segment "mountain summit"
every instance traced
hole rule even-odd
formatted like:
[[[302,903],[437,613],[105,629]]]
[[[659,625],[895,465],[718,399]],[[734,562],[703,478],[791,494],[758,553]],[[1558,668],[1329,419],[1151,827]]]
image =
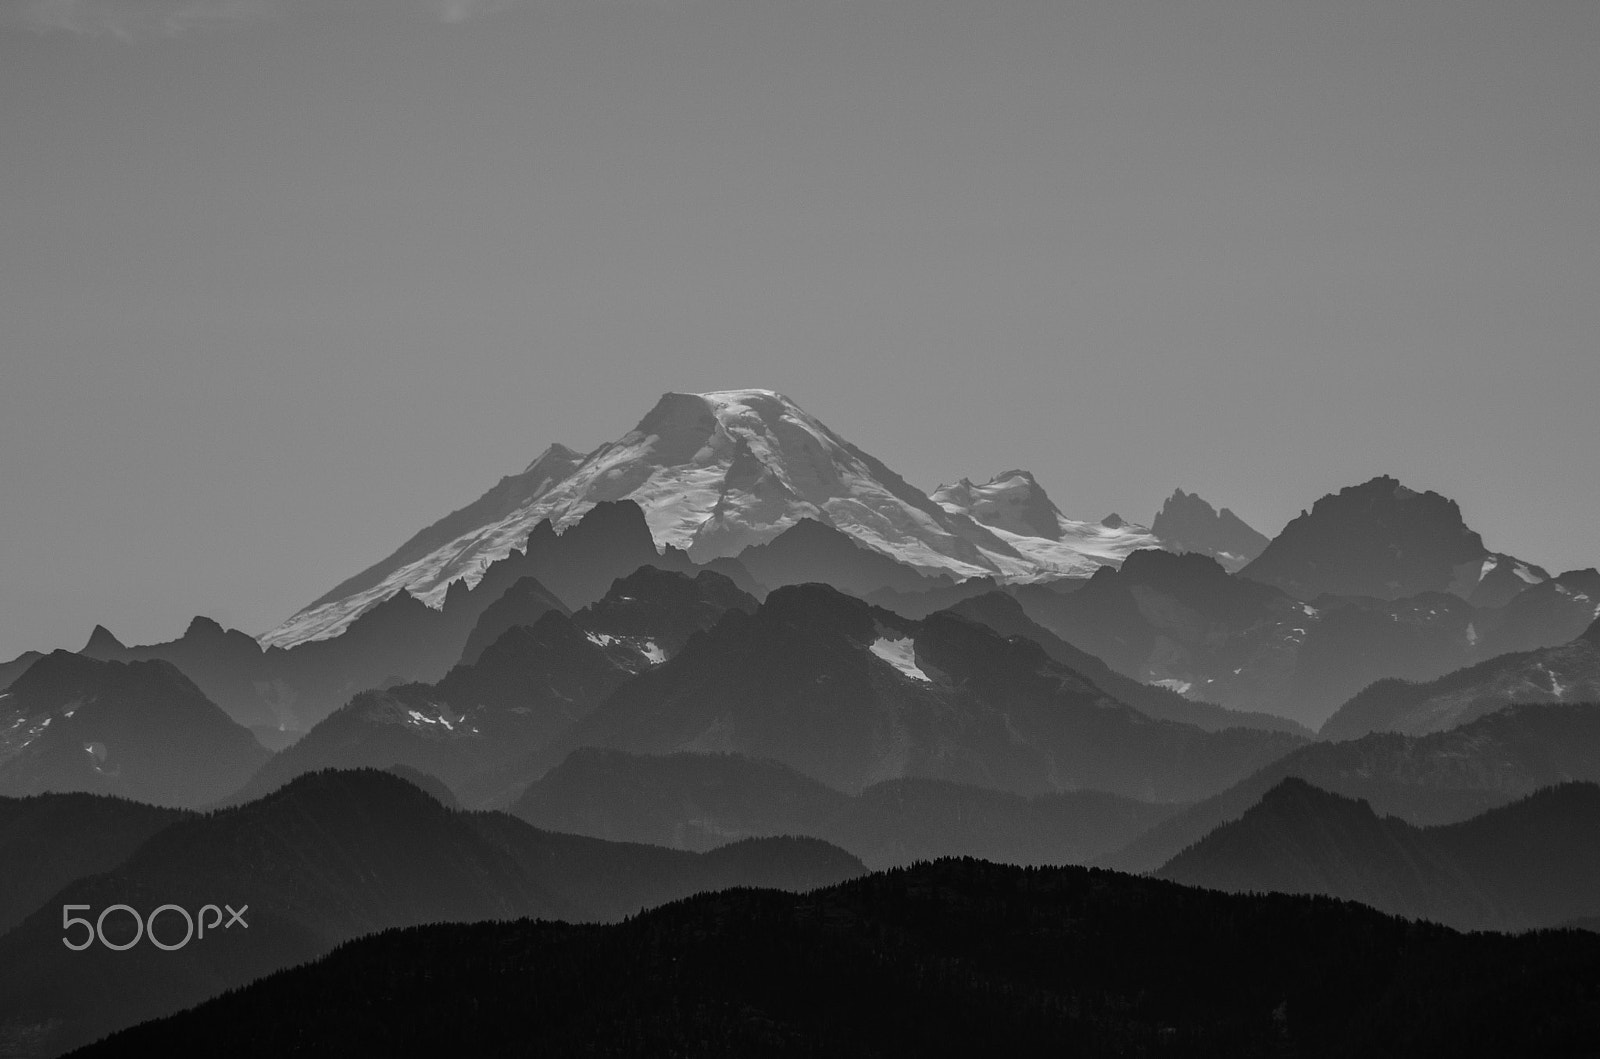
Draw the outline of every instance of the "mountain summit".
[[[1013,530],[1005,521],[990,525],[958,504],[936,502],[877,459],[858,448],[786,397],[771,390],[749,389],[696,394],[666,393],[631,431],[583,456],[554,445],[518,475],[503,479],[480,499],[421,531],[389,557],[335,588],[261,639],[279,646],[336,635],[362,612],[403,589],[436,606],[452,581],[475,583],[486,566],[522,546],[540,522],[561,533],[599,502],[628,500],[640,506],[657,547],[673,546],[701,563],[771,540],[805,518],[844,532],[860,544],[925,574],[1025,581],[1071,573],[1085,575],[1149,541],[1147,533],[1065,521],[1029,476],[1016,480],[1037,494],[1033,512]]]
[[[1479,535],[1464,523],[1458,503],[1436,493],[1411,490],[1392,477],[1381,476],[1323,497],[1289,524],[1242,572],[1243,576],[1276,586],[1306,601],[1324,594],[1399,599],[1425,592],[1450,592],[1480,606],[1499,606],[1530,585],[1550,580],[1548,572],[1507,555],[1489,552]]]
[[[1262,553],[1269,544],[1269,538],[1247,524],[1225,506],[1219,512],[1200,496],[1177,489],[1167,500],[1150,527],[1163,545],[1174,551],[1200,552],[1216,559],[1230,572],[1235,572]]]

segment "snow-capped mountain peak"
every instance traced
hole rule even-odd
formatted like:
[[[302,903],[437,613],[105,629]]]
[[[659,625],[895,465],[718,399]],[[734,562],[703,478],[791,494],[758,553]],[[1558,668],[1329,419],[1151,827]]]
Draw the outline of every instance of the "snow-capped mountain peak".
[[[531,532],[542,523],[561,534],[599,503],[626,500],[639,506],[657,548],[677,547],[701,563],[768,542],[806,518],[831,527],[863,546],[924,574],[1025,581],[1090,574],[1140,548],[1159,545],[1142,525],[1074,521],[1063,516],[1031,473],[1016,468],[980,485],[965,479],[928,496],[782,394],[765,388],[664,394],[628,433],[585,454],[553,444],[517,475],[506,477],[476,501],[420,532],[389,557],[345,582],[261,638],[265,644],[282,646],[337,635],[359,614],[404,590],[437,607],[452,583],[476,584],[488,565],[525,546]]]
[[[1063,516],[1030,472],[1019,469],[1005,471],[979,486],[964,476],[953,486],[939,486],[931,496],[937,503],[963,511],[980,523],[1016,534],[1059,540]]]
[[[585,459],[585,455],[558,443],[552,443],[546,450],[528,464],[520,477],[528,478],[541,475],[546,481],[539,483],[546,487],[563,479]]]
[[[1130,552],[1160,545],[1147,528],[1122,521],[1083,522],[1065,517],[1030,472],[1013,468],[979,485],[964,477],[951,487],[942,485],[931,495],[948,513],[964,516],[993,534],[1024,559],[1032,577],[1088,576],[1101,566],[1118,564]],[[1013,579],[1026,580],[1031,577],[1012,573]]]

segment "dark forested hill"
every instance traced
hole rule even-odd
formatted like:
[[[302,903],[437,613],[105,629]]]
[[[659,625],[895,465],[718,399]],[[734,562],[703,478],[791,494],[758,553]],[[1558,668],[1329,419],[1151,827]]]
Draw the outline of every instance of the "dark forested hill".
[[[24,798],[0,798],[0,936],[72,880],[113,869],[156,832],[191,814],[179,809],[164,808],[113,797],[75,792],[42,794]]]
[[[246,806],[182,819],[156,833],[112,871],[75,880],[0,938],[0,1052],[49,1055],[140,1020],[175,1011],[279,968],[316,958],[342,941],[391,927],[536,915],[580,921],[613,920],[699,891],[750,885],[802,888],[833,883],[863,873],[856,859],[817,840],[763,839],[700,854],[542,832],[505,814],[452,812],[432,796],[388,772],[364,771],[311,773]],[[136,941],[126,952],[98,945],[74,952],[63,945],[63,905],[87,906],[91,918],[116,903],[146,914],[169,903],[195,914],[204,904],[249,906],[246,928],[223,929],[167,952],[139,940],[129,913],[119,913],[104,924],[110,944]],[[169,944],[183,935],[182,917],[171,913],[161,923]]]
[[[231,1056],[391,1054],[656,1056],[1117,1055],[1224,1056],[1477,1056],[1593,1054],[1600,1046],[1600,937],[1580,932],[1463,935],[1323,898],[1227,895],[1101,871],[1001,867],[974,861],[942,861],[874,876],[805,896],[738,890],[673,904],[616,926],[587,928],[532,922],[429,927],[384,933],[175,1017],[113,1037],[85,1055],[178,1055],[224,1049]]]

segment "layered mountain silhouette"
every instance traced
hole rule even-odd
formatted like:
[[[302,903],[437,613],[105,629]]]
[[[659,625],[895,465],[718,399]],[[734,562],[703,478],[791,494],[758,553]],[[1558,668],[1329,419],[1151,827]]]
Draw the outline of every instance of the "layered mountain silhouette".
[[[949,612],[985,625],[1004,636],[1019,636],[1039,644],[1052,659],[1080,673],[1109,695],[1151,717],[1182,722],[1215,731],[1235,726],[1285,731],[1310,737],[1312,731],[1289,719],[1274,714],[1234,710],[1182,696],[1169,687],[1142,683],[1115,671],[1098,658],[1073,646],[1032,620],[1015,597],[996,591],[956,603]]]
[[[515,582],[478,617],[462,648],[459,661],[463,665],[473,665],[480,659],[484,651],[510,629],[521,626],[531,627],[545,614],[553,611],[569,617],[572,612],[534,577],[525,576]]]
[[[231,792],[265,761],[269,754],[248,731],[234,722],[173,665],[163,662],[106,662],[59,650],[35,662],[0,695],[0,795],[18,796],[55,791],[86,791],[173,806],[200,806]]]
[[[1516,930],[1557,926],[1573,919],[1600,914],[1600,785],[1574,782],[1546,788],[1512,804],[1454,825],[1418,828],[1393,817],[1379,817],[1367,803],[1322,791],[1298,778],[1282,780],[1238,820],[1224,825],[1173,859],[1157,873],[1161,878],[1216,890],[1321,894],[1360,902],[1394,914],[1437,921],[1461,929]]]
[[[26,651],[9,662],[0,663],[0,691],[4,691],[16,678],[20,676],[35,662],[45,657],[44,653],[36,651]]]
[[[545,609],[529,624],[506,627],[470,664],[459,665],[434,684],[407,684],[361,693],[268,763],[233,800],[259,797],[299,774],[325,768],[382,767],[400,763],[436,776],[457,790],[472,777],[528,755],[588,713],[625,682],[679,652],[695,632],[712,626],[729,610],[754,611],[757,602],[722,575],[703,569],[694,577],[646,566],[614,581],[606,596],[570,617],[558,609]],[[510,619],[539,611],[547,594],[526,578],[485,614],[469,639],[485,639]]]
[[[1270,541],[1228,510],[1177,489],[1151,525],[1069,519],[1025,469],[923,492],[778,393],[665,394],[632,431],[586,454],[557,446],[258,639],[200,616],[174,641],[130,646],[99,625],[79,653],[25,654],[0,668],[0,1055],[50,1055],[244,987],[117,1043],[179,1054],[209,1034],[233,1051],[343,1050],[753,1054],[1026,1053],[1149,1054],[1588,1053],[1600,1042],[1600,939],[1577,933],[1469,938],[1353,905],[1466,929],[1516,930],[1600,923],[1600,576],[1547,571],[1487,547],[1453,501],[1382,476],[1322,498]],[[63,947],[62,907],[248,905],[249,924],[173,950]],[[1186,883],[1070,869],[1091,862]],[[110,941],[132,937],[126,915],[107,923]]]
[[[1479,535],[1464,524],[1458,504],[1436,493],[1412,491],[1390,476],[1382,476],[1319,499],[1310,511],[1295,519],[1241,572],[1245,577],[1277,586],[1297,598],[1310,601],[1324,595],[1365,596],[1394,600],[1427,592],[1449,592],[1485,606],[1500,606],[1528,585],[1548,580],[1547,572],[1509,556],[1488,551]]]
[[[1314,607],[1270,586],[1229,574],[1218,562],[1204,555],[1147,550],[1133,553],[1119,570],[1103,570],[1077,591],[1062,594],[1042,586],[1025,586],[1015,592],[1031,619],[1135,681],[1159,684],[1186,695],[1241,710],[1276,713],[1313,726],[1370,681],[1401,673],[1432,677],[1470,659],[1471,608],[1450,596],[1401,604],[1320,598]]]
[[[901,591],[884,587],[860,596],[874,605],[908,618],[921,619],[937,611],[950,608],[964,600],[996,591],[1001,585],[993,578],[970,578],[965,581],[918,591]]]
[[[1578,1055],[1600,1049],[1594,982],[1600,975],[1600,937],[1578,931],[1464,935],[1324,898],[1213,893],[1160,881],[1075,868],[1027,869],[948,860],[869,877],[806,896],[740,891],[697,897],[611,927],[526,922],[422,927],[362,939],[309,966],[284,972],[172,1018],[134,1029],[85,1054],[194,1054],[227,1039],[236,1054],[517,1054],[535,1037],[542,1054],[872,1055]]]
[[[1483,658],[1566,643],[1575,638],[1600,617],[1600,571],[1589,568],[1565,572],[1548,581],[1525,588],[1497,610],[1480,612],[1474,630],[1479,636],[1478,651]]]
[[[529,765],[532,776],[584,745],[656,754],[684,751],[724,751],[775,760],[838,789],[854,792],[882,780],[916,776],[943,779],[1027,795],[1086,788],[1153,800],[1183,800],[1202,796],[1240,778],[1301,742],[1291,734],[1236,728],[1218,732],[1151,718],[1109,696],[1078,673],[1052,660],[1037,643],[1009,638],[954,614],[938,614],[914,623],[822,584],[776,589],[753,615],[731,610],[709,631],[692,639],[677,657],[621,685],[603,704],[562,732]]]
[[[738,562],[751,572],[751,576],[768,589],[796,584],[825,583],[860,597],[887,590],[913,596],[954,585],[953,578],[941,575],[929,575],[870,548],[844,532],[812,518],[803,518],[768,542],[751,546],[738,554]]]
[[[1423,684],[1390,679],[1370,685],[1338,710],[1323,726],[1322,735],[1330,739],[1353,739],[1373,731],[1393,731],[1419,735],[1455,727],[1515,703],[1564,702],[1600,702],[1600,619],[1581,636],[1561,646],[1504,655]]]
[[[1285,778],[1295,777],[1325,791],[1365,801],[1380,815],[1394,816],[1418,826],[1457,823],[1550,786],[1571,781],[1600,782],[1600,709],[1593,704],[1516,705],[1450,730],[1417,737],[1381,732],[1346,742],[1317,742],[1300,747],[1225,791],[1178,812],[1100,863],[1126,871],[1153,871],[1227,821],[1236,820]]]
[[[1212,557],[1230,572],[1237,571],[1261,554],[1269,543],[1269,538],[1252,528],[1227,508],[1217,510],[1200,496],[1177,489],[1166,501],[1151,525],[1151,531],[1164,549],[1176,552],[1196,552]]]
[[[883,781],[851,797],[776,763],[729,754],[640,755],[587,747],[577,751],[526,790],[509,811],[540,828],[701,851],[747,836],[811,835],[848,850],[874,869],[949,856],[975,856],[994,861],[1024,864],[1082,863],[1123,845],[1177,809],[1088,790],[1028,797],[939,780],[912,778]]]
[[[36,1051],[50,1055],[136,1021],[175,1011],[271,971],[311,959],[360,934],[419,923],[542,916],[578,921],[608,921],[703,890],[745,885],[809,888],[853,877],[863,870],[856,859],[817,840],[758,840],[698,854],[544,833],[506,815],[451,812],[432,797],[389,773],[370,771],[310,774],[251,805],[180,821],[156,833],[115,870],[72,883],[0,940],[0,994],[7,998],[0,1034],[15,1041],[32,1032]],[[146,912],[169,902],[194,911],[206,903],[248,905],[247,928],[221,929],[169,953],[143,943],[121,953],[98,946],[74,953],[61,946],[61,904],[86,904],[97,910],[121,902]],[[130,917],[108,918],[104,929],[114,945],[134,936]],[[182,936],[181,916],[160,924],[169,945]]]
[[[264,648],[245,633],[224,629],[209,619],[197,617],[180,640],[128,648],[101,627],[81,652],[91,657],[121,660],[161,659],[177,665],[240,723],[303,732],[362,691],[389,684],[438,681],[469,652],[476,657],[504,628],[529,623],[548,609],[563,612],[597,601],[620,578],[646,564],[693,574],[701,569],[673,548],[658,553],[641,510],[631,502],[597,504],[559,535],[547,522],[536,526],[521,551],[512,551],[483,571],[471,588],[464,579],[454,582],[440,598],[438,610],[404,590],[380,600],[330,637]],[[723,571],[739,583],[760,590],[737,562],[721,559],[708,568]]]
[[[777,762],[724,753],[680,753],[658,756],[589,747],[576,750],[524,791],[508,811],[535,826],[554,831],[683,849],[707,850],[741,838],[768,835],[821,835],[850,802],[849,796]]]
[[[1592,618],[1587,597],[1550,590],[1525,604],[1515,597],[1521,616],[1509,620],[1503,608],[1480,608],[1451,592],[1429,591],[1397,599],[1322,595],[1309,602],[1243,574],[1231,575],[1217,562],[1203,555],[1146,550],[1132,553],[1118,570],[1105,569],[1071,592],[1048,585],[1013,586],[1011,591],[1034,622],[1138,682],[1160,684],[1192,698],[1212,701],[1234,709],[1283,715],[1315,727],[1368,685],[1385,678],[1428,681],[1481,660],[1498,628],[1515,626],[1519,635],[1575,635],[1573,621]]]

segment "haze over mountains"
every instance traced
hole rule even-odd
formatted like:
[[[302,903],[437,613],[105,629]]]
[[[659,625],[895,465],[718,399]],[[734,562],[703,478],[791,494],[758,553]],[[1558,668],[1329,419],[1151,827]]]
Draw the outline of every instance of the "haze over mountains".
[[[1248,525],[1225,506],[1219,512],[1197,494],[1189,494],[1178,488],[1169,498],[1151,525],[1152,532],[1162,546],[1175,551],[1208,554],[1233,573],[1260,555],[1270,542],[1268,537]]]
[[[1337,739],[1355,738],[1372,731],[1394,731],[1417,735],[1447,730],[1486,715],[1513,703],[1572,702],[1600,702],[1600,618],[1583,633],[1568,643],[1532,651],[1509,653],[1422,684],[1395,679],[1376,682],[1346,703],[1323,727],[1325,737]]]
[[[0,1053],[46,1056],[381,930],[426,922],[538,917],[606,921],[706,889],[762,884],[797,890],[950,856],[1021,865],[1096,864],[1215,888],[1324,894],[1464,928],[1513,930],[1597,922],[1594,783],[1600,783],[1600,573],[1548,571],[1487,547],[1452,500],[1380,476],[1321,498],[1271,540],[1198,496],[1176,489],[1148,527],[1119,517],[1074,521],[1021,469],[922,493],[777,393],[667,394],[632,432],[586,456],[556,447],[259,640],[200,616],[170,642],[129,646],[98,626],[81,650],[27,655],[0,666],[0,997]],[[261,910],[258,932],[168,960],[61,948],[61,905],[224,900],[224,890]],[[1034,895],[1032,879],[943,862],[916,870]],[[1193,1038],[1266,1051],[1266,1037],[1199,1020]],[[1115,1041],[1160,1041],[1166,1025],[1106,1015]],[[1120,876],[1055,876],[1048,886],[1092,886],[1157,895]],[[774,923],[788,912],[754,897],[715,914]],[[1273,915],[1274,899],[1242,896],[1239,915]],[[1134,993],[1157,988],[1155,964],[1123,982]],[[1595,939],[1570,943],[1574,966],[1593,956]],[[802,931],[794,944],[848,959]]]
[[[1454,502],[1383,476],[1325,497],[1270,543],[1231,513],[1180,489],[1171,494],[1149,530],[1114,516],[1096,524],[1068,519],[1027,471],[1011,470],[982,485],[964,479],[926,496],[777,393],[751,390],[666,395],[627,436],[584,457],[556,447],[470,505],[416,535],[394,555],[338,587],[252,647],[250,638],[202,618],[171,644],[126,647],[101,628],[84,651],[102,659],[164,658],[182,667],[213,700],[270,745],[279,747],[363,690],[386,684],[436,681],[459,661],[480,615],[522,577],[535,576],[552,603],[575,610],[599,598],[614,580],[645,564],[683,572],[714,569],[757,598],[782,585],[821,581],[918,619],[996,587],[1015,594],[1035,623],[1139,683],[1157,683],[1192,699],[1316,726],[1368,684],[1384,678],[1428,680],[1509,650],[1546,647],[1573,639],[1600,611],[1600,575],[1575,570],[1554,578],[1533,564],[1488,551]],[[488,646],[482,631],[471,651]]]
[[[527,788],[508,811],[543,829],[692,850],[710,849],[743,838],[791,834],[816,835],[852,853],[874,870],[955,855],[1019,864],[1083,863],[1115,850],[1178,808],[1087,790],[1027,797],[948,781],[917,778],[886,780],[850,796],[776,762],[727,753],[648,755],[584,747]]]
[[[695,577],[644,567],[615,582],[603,599],[571,616],[545,605],[550,596],[532,577],[519,580],[507,594],[523,620],[494,634],[506,617],[493,608],[486,611],[472,637],[493,641],[433,684],[411,683],[360,693],[261,770],[237,796],[243,798],[266,793],[300,773],[326,768],[383,767],[395,763],[409,765],[453,785],[537,751],[631,679],[677,655],[696,632],[711,628],[729,610],[754,611],[758,603],[719,574],[704,570]]]
[[[57,791],[83,791],[123,796],[162,805],[198,806],[233,791],[270,757],[249,732],[232,721],[174,666],[164,661],[104,662],[59,650],[33,664],[0,695],[0,794],[15,796]]]
[[[1600,783],[1600,706],[1593,703],[1521,704],[1505,708],[1459,727],[1418,737],[1376,732],[1355,740],[1316,742],[1301,746],[1239,783],[1174,814],[1101,862],[1126,871],[1152,871],[1212,830],[1239,817],[1284,779],[1294,776],[1322,790],[1367,802],[1373,811],[1421,826],[1456,823],[1548,787],[1574,781]]]
[[[825,843],[788,839],[754,840],[701,855],[542,832],[506,815],[451,812],[421,790],[386,772],[313,773],[251,805],[207,815],[183,817],[153,834],[112,870],[76,881],[0,939],[0,1043],[30,1026],[41,1027],[48,1051],[56,1052],[142,1019],[169,1013],[260,975],[316,957],[344,940],[377,930],[430,922],[539,917],[609,922],[648,907],[708,889],[755,886],[808,889],[861,875],[860,862]],[[191,909],[220,901],[250,908],[248,924],[166,952],[140,945],[123,954],[96,946],[79,953],[62,947],[60,903],[103,906],[122,901],[145,911],[167,902]],[[105,924],[111,943],[120,945],[132,932],[127,921]],[[36,814],[52,807],[42,804],[20,808]]]
[[[1422,828],[1375,814],[1367,803],[1323,791],[1292,777],[1274,787],[1240,819],[1219,828],[1168,862],[1157,876],[1214,890],[1320,894],[1358,901],[1390,913],[1442,922],[1460,929],[1524,929],[1555,926],[1600,913],[1600,785],[1574,783],[1545,788],[1517,802],[1456,824]]]

